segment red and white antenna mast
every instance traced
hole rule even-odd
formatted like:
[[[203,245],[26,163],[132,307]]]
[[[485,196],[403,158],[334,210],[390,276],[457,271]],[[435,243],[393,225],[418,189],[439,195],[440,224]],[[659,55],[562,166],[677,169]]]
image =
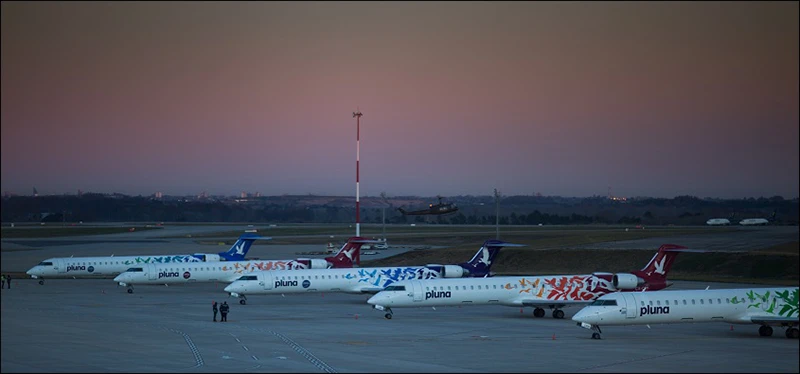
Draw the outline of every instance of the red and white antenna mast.
[[[357,137],[356,172],[356,236],[360,236],[360,211],[359,188],[359,168],[360,146],[360,117],[363,115],[357,107],[357,112],[353,112],[353,117],[357,118]]]

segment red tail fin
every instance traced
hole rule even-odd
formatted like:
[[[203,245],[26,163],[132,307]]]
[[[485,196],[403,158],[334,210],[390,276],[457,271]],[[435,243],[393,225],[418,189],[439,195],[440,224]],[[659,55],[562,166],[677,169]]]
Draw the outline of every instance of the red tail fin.
[[[332,264],[332,268],[350,268],[360,265],[360,249],[362,245],[368,242],[372,242],[369,239],[361,237],[351,237],[334,256],[326,257],[325,260]]]
[[[665,283],[667,275],[679,252],[687,251],[687,247],[671,244],[665,244],[660,247],[658,251],[646,266],[641,270],[634,273],[645,280],[648,283],[652,284]]]

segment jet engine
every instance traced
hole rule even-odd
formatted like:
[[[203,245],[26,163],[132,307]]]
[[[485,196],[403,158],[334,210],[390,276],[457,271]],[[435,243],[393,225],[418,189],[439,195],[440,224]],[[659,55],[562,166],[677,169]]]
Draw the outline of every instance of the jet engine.
[[[296,261],[306,266],[307,269],[327,269],[331,267],[331,264],[326,261],[327,260],[321,259],[298,258]]]
[[[636,288],[645,284],[645,280],[633,274],[625,273],[620,274],[614,274],[612,279],[612,283],[615,289],[622,290],[632,290]]]
[[[440,273],[442,278],[459,278],[464,277],[469,275],[469,271],[457,265],[449,265],[431,264],[427,264],[426,268]]]
[[[194,255],[194,257],[201,259],[201,261],[206,262],[217,262],[222,261],[219,255],[217,254],[207,254],[199,253]]]

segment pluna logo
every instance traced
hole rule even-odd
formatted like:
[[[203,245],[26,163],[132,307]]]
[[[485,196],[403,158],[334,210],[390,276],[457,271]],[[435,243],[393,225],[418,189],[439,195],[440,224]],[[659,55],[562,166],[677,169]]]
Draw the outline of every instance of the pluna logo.
[[[185,279],[189,279],[191,275],[189,271],[185,271],[187,272],[184,272],[183,277]]]
[[[302,283],[302,287],[305,288],[309,288],[310,286],[310,280],[304,280]]]
[[[294,286],[296,287],[299,283],[295,280],[278,280],[273,284],[275,284],[275,288],[283,287]]]
[[[94,271],[94,267],[92,266],[88,266],[87,271],[91,273]]]
[[[86,266],[80,265],[70,265],[66,267],[66,272],[75,271],[82,271],[86,270]]]
[[[425,300],[432,298],[450,298],[451,296],[451,292],[449,291],[429,291],[425,293]]]
[[[158,273],[158,279],[165,278],[165,277],[168,278],[178,277],[180,276],[178,272],[169,272],[163,271]]]
[[[651,314],[669,314],[670,310],[670,306],[659,306],[655,307],[649,306],[645,306],[647,307],[641,307],[640,310],[640,317],[644,315]]]

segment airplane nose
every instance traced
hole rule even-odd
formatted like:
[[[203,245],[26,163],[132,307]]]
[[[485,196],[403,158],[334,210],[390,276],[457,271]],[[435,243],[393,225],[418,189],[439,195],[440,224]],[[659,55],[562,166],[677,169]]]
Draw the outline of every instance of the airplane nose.
[[[370,297],[367,301],[368,304],[373,305],[377,304],[377,295],[373,295],[375,296]]]
[[[233,292],[234,288],[232,284],[227,286],[224,289],[225,292]]]
[[[124,280],[126,278],[121,274],[117,276],[112,280],[115,282],[120,282]]]
[[[597,314],[593,314],[585,310],[579,310],[572,318],[572,320],[578,322],[584,322],[589,323],[593,322],[596,318],[591,318]]]

